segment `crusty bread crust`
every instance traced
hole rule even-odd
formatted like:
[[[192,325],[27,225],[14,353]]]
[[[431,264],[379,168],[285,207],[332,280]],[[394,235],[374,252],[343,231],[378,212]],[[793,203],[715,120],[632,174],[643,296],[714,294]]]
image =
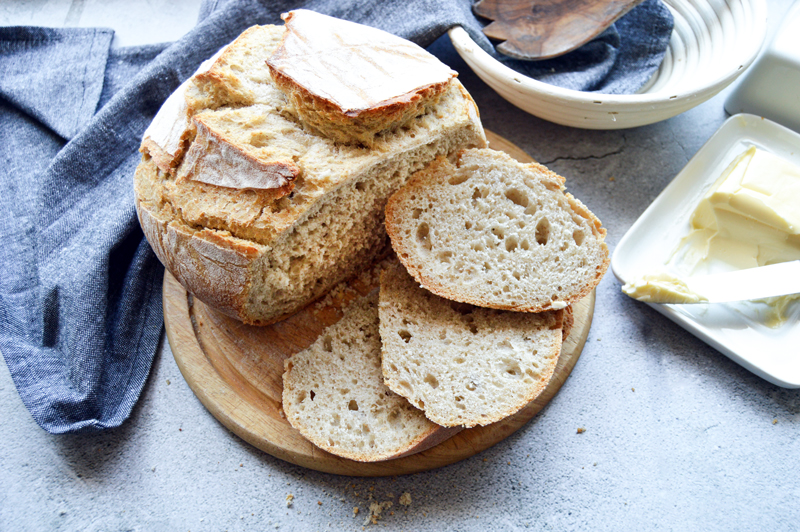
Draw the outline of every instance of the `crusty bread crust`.
[[[457,74],[423,49],[386,32],[336,19],[301,9],[283,15],[286,28],[280,44],[267,61],[274,82],[287,96],[291,104],[289,108],[309,130],[342,143],[360,143],[371,147],[377,134],[401,127],[414,118],[428,111],[448,89]],[[326,53],[326,69],[296,68],[305,56]],[[388,93],[384,90],[391,79],[391,87],[401,86],[398,92]],[[405,60],[413,57],[415,68],[404,70]],[[368,69],[370,74],[353,75],[352,69]],[[375,68],[383,63],[391,64],[393,69]]]
[[[426,289],[444,298],[483,307],[522,312],[538,312],[563,308],[589,295],[603,277],[610,263],[608,250],[604,242],[606,231],[597,217],[587,209],[585,205],[568,193],[564,193],[564,178],[537,163],[524,165],[513,160],[506,154],[488,149],[476,150],[464,150],[459,153],[455,165],[442,156],[425,169],[415,174],[404,187],[390,197],[386,209],[386,227],[394,249],[400,260],[414,278]],[[590,238],[597,242],[600,256],[591,266],[592,274],[585,277],[584,281],[568,293],[562,294],[558,299],[534,300],[532,291],[518,299],[509,302],[477,295],[458,283],[449,282],[440,275],[434,275],[433,260],[420,253],[409,228],[409,222],[421,205],[444,205],[445,200],[453,198],[443,187],[453,186],[448,183],[468,157],[472,163],[479,158],[531,172],[540,179],[549,194],[563,195],[571,211],[592,234],[585,239]],[[463,243],[464,231],[463,224],[461,229],[450,227],[442,228],[454,242]],[[537,279],[530,279],[531,286],[535,286]],[[443,249],[433,249],[433,254]],[[465,167],[467,173],[471,170]]]
[[[292,160],[260,161],[236,144],[231,142],[207,124],[204,114],[193,117],[197,133],[191,147],[185,156],[179,178],[193,180],[224,187],[241,189],[274,190],[274,200],[289,194],[294,187],[294,181],[300,173],[300,169]]]
[[[198,231],[160,218],[137,198],[136,207],[140,224],[147,239],[159,259],[178,281],[194,295],[223,313],[239,319],[243,318],[241,311],[247,298],[251,278],[250,267],[262,251],[257,247],[242,241],[236,241],[223,237],[208,229]]]

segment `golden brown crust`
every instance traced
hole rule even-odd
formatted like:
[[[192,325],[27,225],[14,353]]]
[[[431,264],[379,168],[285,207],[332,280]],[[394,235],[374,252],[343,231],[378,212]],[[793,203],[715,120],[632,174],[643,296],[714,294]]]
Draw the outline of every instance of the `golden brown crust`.
[[[136,206],[139,222],[148,241],[161,262],[189,292],[219,311],[246,322],[249,318],[243,312],[250,285],[250,265],[261,255],[262,249],[240,240],[235,240],[208,229],[197,231],[178,223],[161,219],[137,197]]]
[[[267,61],[274,82],[285,93],[291,104],[291,110],[306,127],[316,133],[342,143],[372,145],[376,135],[401,127],[428,110],[449,87],[456,73],[422,48],[385,32],[300,9],[284,14],[285,30],[280,43]],[[324,57],[324,65],[305,61],[311,57],[313,62]],[[353,68],[360,74],[353,76]],[[392,69],[384,68],[391,63]]]
[[[180,177],[227,188],[265,190],[271,190],[270,200],[274,200],[289,194],[294,187],[294,180],[300,175],[300,168],[291,160],[263,161],[249,153],[241,146],[228,138],[209,124],[203,114],[192,117],[197,131],[194,142],[185,156]]]

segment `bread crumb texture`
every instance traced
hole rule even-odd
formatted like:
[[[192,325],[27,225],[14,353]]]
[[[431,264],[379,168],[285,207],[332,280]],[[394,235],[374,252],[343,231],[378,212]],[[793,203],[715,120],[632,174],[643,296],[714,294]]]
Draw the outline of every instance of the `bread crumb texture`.
[[[542,392],[554,373],[561,347],[563,311],[524,313],[482,308],[446,300],[420,287],[399,263],[382,274],[380,293],[380,333],[383,344],[382,369],[387,386],[422,410],[431,421],[446,427],[485,425],[498,421],[518,411]]]
[[[248,323],[265,324],[278,321],[327,292],[333,285],[355,274],[375,259],[385,243],[384,210],[388,196],[438,156],[446,156],[468,146],[485,146],[485,138],[474,103],[458,80],[453,80],[435,103],[400,127],[376,135],[371,147],[343,144],[305,127],[291,111],[288,96],[275,84],[266,62],[281,40],[283,26],[253,26],[213,58],[179,89],[180,97],[161,109],[141,149],[144,155],[134,178],[137,210],[145,235],[159,258],[182,285],[207,304]]]
[[[609,264],[608,250],[604,242],[606,232],[597,218],[579,201],[564,191],[564,178],[535,163],[521,164],[502,152],[484,149],[463,151],[455,164],[443,157],[416,175],[388,202],[386,224],[394,248],[400,259],[421,285],[442,297],[485,307],[532,312],[563,308],[589,294],[603,276]]]
[[[418,410],[384,385],[381,370],[380,349],[381,345],[378,327],[378,290],[369,295],[356,300],[347,307],[341,320],[325,330],[311,346],[287,359],[283,379],[283,408],[291,425],[314,444],[333,454],[360,461],[377,461],[396,457],[415,449],[442,429],[430,421]]]

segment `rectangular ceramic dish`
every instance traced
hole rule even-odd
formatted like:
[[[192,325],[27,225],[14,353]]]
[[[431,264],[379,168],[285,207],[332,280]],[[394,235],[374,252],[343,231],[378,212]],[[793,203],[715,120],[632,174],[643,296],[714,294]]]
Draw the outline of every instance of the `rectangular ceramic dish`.
[[[647,272],[663,268],[677,247],[682,237],[688,233],[690,216],[700,200],[734,158],[751,145],[774,153],[800,166],[800,134],[768,120],[748,114],[738,114],[727,120],[647,209],[620,241],[613,255],[611,265],[615,276],[623,283]],[[800,300],[789,306],[786,321],[776,328],[766,325],[766,304],[745,302],[723,304],[669,305],[649,304],[655,309],[744,367],[772,383],[787,388],[800,388]]]

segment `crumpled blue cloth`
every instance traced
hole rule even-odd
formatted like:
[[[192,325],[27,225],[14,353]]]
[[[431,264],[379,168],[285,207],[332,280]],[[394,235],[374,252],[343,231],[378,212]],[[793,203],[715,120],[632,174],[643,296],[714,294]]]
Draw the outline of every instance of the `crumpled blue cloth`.
[[[162,331],[161,284],[163,270],[139,229],[134,207],[132,176],[140,158],[138,149],[142,134],[166,98],[207,58],[253,24],[281,23],[280,13],[300,6],[382,28],[426,46],[455,24],[462,24],[480,42],[481,26],[472,13],[470,0],[389,0],[381,2],[360,2],[356,0],[263,0],[211,0],[203,5],[198,26],[174,44],[114,49],[111,29],[54,29],[19,27],[0,28],[0,240],[0,349],[21,398],[36,422],[51,433],[99,430],[118,426],[129,416],[146,381]]]

